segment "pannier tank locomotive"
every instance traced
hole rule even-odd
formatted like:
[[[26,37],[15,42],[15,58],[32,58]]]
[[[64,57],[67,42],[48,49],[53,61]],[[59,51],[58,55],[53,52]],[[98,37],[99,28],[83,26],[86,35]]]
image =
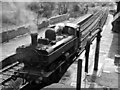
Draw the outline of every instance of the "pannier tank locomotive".
[[[31,82],[38,79],[39,78],[40,80],[45,82],[44,77],[46,77],[47,73],[52,71],[60,64],[56,64],[62,61],[69,61],[69,58],[75,54],[79,49],[80,45],[80,26],[77,25],[72,23],[59,23],[59,24],[48,27],[45,31],[45,37],[43,38],[38,38],[38,34],[37,33],[31,34],[31,44],[29,45],[23,45],[17,48],[16,50],[16,54],[14,58],[21,63],[24,63],[24,67],[15,74],[14,76],[24,78],[26,81]]]

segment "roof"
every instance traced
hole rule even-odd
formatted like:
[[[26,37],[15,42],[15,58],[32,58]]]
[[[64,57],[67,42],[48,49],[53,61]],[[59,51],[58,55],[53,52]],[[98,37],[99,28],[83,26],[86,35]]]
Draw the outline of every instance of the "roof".
[[[66,23],[65,26],[68,26],[73,28],[77,28],[79,26],[73,23]]]
[[[73,28],[77,28],[79,26],[76,24],[68,22],[66,23],[62,22],[64,23],[59,23],[55,25],[56,24],[47,26],[50,28],[54,27],[53,28],[56,26],[60,26],[58,25],[65,26],[72,27]]]

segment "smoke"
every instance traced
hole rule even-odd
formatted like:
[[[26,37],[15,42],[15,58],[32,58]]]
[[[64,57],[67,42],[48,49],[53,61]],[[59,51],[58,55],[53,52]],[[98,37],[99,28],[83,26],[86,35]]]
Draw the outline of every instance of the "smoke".
[[[23,24],[28,23],[32,21],[36,18],[36,14],[29,10],[27,7],[31,2],[3,2],[2,5],[3,9],[2,7],[3,16],[5,16],[9,19],[15,19],[18,24]]]
[[[35,24],[35,20],[37,16],[37,15],[29,9],[28,10],[28,5],[32,3],[33,2],[2,2],[3,8],[2,7],[2,12],[0,16],[2,16],[2,20],[5,20],[1,22],[6,26],[3,27],[10,26],[13,24],[14,25],[20,26],[18,25],[23,25],[27,24],[28,25],[32,23],[32,26],[37,24]],[[34,27],[36,27],[35,25]]]
[[[26,2],[24,5],[24,7],[22,11],[24,14],[25,18],[27,22],[28,24],[29,22],[29,27],[28,27],[30,31],[30,33],[37,33],[37,14],[30,10],[30,8],[29,10],[27,6],[33,2]],[[24,19],[23,18],[23,20],[24,20]]]
[[[36,33],[37,31],[37,25],[36,20],[37,16],[36,13],[35,13],[29,9],[28,8],[27,6],[33,2],[22,2],[17,4],[21,4],[19,5],[18,6],[18,12],[20,12],[20,20],[22,23],[26,23],[30,25],[29,27],[28,27],[31,33]]]
[[[29,23],[33,22],[36,18],[36,14],[30,10],[29,10],[27,6],[32,2],[16,2],[15,6],[16,4],[16,10],[18,11],[16,11],[18,15],[15,16],[19,16],[18,17],[20,21],[20,22],[25,23]]]

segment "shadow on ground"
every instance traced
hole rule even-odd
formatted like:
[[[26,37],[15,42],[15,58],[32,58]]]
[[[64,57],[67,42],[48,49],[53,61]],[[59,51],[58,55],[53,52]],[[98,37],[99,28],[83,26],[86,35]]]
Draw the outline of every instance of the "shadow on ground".
[[[114,59],[115,54],[120,54],[120,33],[113,33],[113,37],[112,41],[108,55],[108,58]]]
[[[94,82],[95,83],[99,86],[103,87],[104,89],[104,87],[109,88],[118,88],[119,86],[119,80],[120,74],[114,73],[116,72],[112,73],[105,73],[103,72],[101,77],[96,77],[95,75],[91,76],[87,76],[88,83],[89,82],[93,82],[93,86],[92,83],[89,88],[95,88]]]

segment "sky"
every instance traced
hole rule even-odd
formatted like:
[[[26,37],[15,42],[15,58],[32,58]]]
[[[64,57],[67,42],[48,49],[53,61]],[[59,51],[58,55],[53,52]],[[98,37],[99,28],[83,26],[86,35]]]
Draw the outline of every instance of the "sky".
[[[38,2],[36,1],[45,2],[109,2],[120,1],[120,0],[0,0],[0,1],[7,2],[14,2],[12,1],[17,2],[35,2],[33,1]]]

